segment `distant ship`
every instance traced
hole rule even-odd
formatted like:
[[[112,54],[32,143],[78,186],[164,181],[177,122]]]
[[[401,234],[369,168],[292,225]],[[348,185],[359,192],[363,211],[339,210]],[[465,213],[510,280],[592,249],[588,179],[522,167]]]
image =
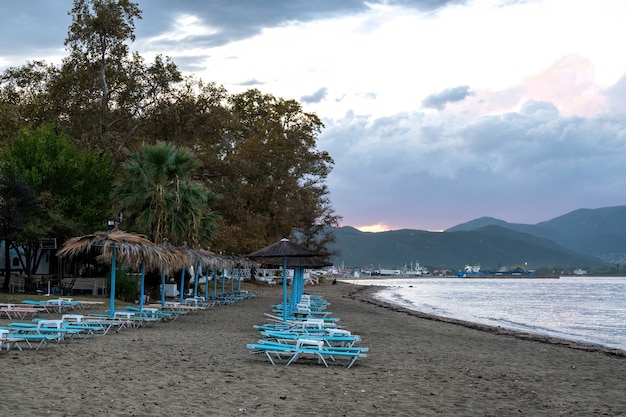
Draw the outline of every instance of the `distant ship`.
[[[401,275],[414,276],[424,276],[429,274],[429,270],[427,268],[420,266],[419,262],[415,262],[415,266],[411,261],[411,265],[408,269],[405,263],[405,265],[401,272]]]
[[[465,267],[461,270],[455,272],[455,276],[464,278],[468,276],[483,275],[487,272],[480,271],[480,265],[465,265]]]
[[[380,276],[424,276],[430,274],[429,270],[425,267],[420,266],[419,262],[415,262],[414,265],[412,261],[410,267],[405,264],[404,268],[398,269],[379,269],[371,271],[371,275]]]
[[[471,277],[484,276],[534,276],[536,271],[537,270],[531,269],[527,269],[521,266],[516,266],[509,269],[505,268],[501,268],[496,271],[486,270],[482,272],[480,265],[466,265],[463,270],[460,270],[455,273],[455,276],[463,278]]]

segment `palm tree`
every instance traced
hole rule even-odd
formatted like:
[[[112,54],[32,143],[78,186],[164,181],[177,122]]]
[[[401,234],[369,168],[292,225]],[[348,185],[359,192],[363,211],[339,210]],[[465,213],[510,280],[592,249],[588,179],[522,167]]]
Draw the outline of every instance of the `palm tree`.
[[[119,200],[121,210],[130,223],[129,228],[135,228],[151,236],[154,242],[169,242],[176,245],[187,245],[191,247],[207,246],[210,238],[215,231],[218,217],[210,208],[215,198],[213,193],[201,183],[193,180],[192,175],[199,164],[188,149],[177,147],[171,143],[160,142],[154,145],[144,145],[139,153],[126,151],[127,159],[122,165],[122,173],[114,185],[114,197]]]

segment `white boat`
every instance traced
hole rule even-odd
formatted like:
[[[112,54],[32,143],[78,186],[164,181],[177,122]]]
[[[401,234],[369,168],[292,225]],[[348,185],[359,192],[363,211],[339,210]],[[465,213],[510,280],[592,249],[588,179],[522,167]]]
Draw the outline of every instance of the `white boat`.
[[[410,268],[407,268],[406,264],[402,272],[402,275],[415,276],[421,276],[428,275],[429,273],[428,269],[424,267],[420,266],[419,262],[415,262],[414,266],[412,262]]]

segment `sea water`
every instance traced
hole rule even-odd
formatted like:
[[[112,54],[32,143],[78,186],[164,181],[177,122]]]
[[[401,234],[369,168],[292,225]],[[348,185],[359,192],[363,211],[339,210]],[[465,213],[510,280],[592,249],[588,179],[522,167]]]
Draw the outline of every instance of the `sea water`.
[[[354,284],[386,286],[376,295],[378,299],[417,311],[492,326],[496,326],[577,341],[598,344],[626,351],[626,277],[562,277],[558,279],[525,279],[511,278],[505,279],[421,278],[405,279],[345,280]]]

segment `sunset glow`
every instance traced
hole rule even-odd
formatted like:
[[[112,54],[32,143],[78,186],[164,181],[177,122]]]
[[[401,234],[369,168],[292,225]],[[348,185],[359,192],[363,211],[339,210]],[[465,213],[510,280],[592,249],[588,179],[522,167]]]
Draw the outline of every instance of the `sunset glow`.
[[[374,233],[387,231],[391,230],[389,227],[384,224],[380,223],[374,225],[355,227],[359,230],[363,232],[372,232]]]

